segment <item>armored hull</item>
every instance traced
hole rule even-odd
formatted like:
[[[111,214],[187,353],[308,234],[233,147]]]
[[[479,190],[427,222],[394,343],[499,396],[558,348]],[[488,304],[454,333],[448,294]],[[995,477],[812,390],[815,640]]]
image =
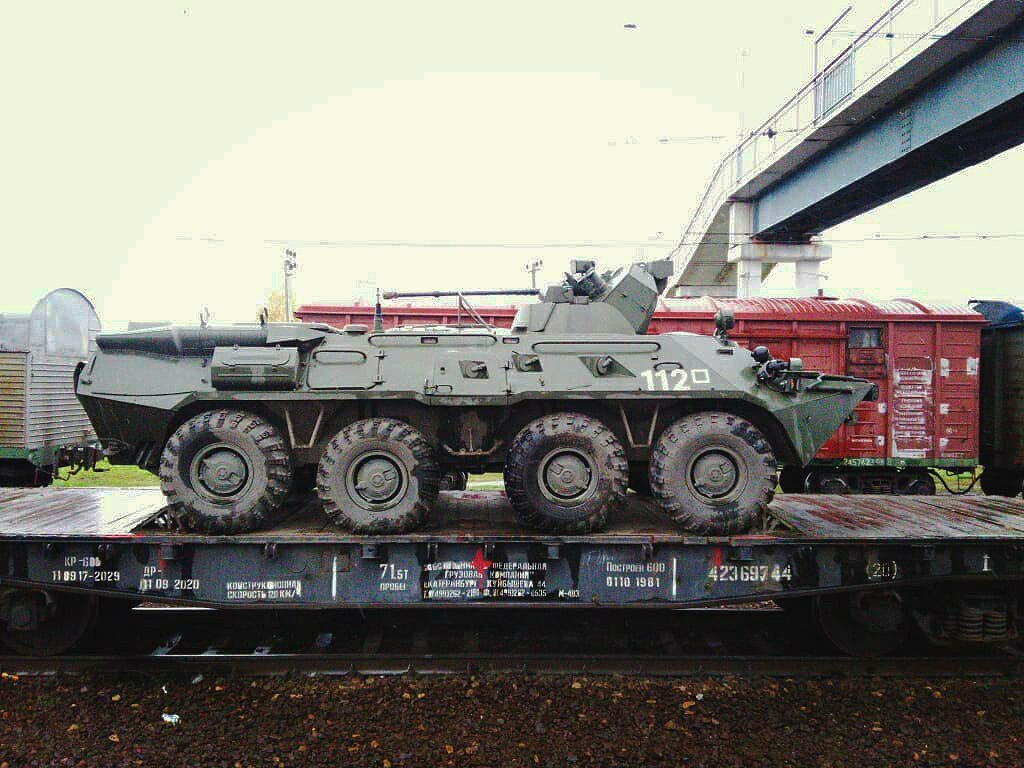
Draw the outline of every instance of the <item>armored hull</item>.
[[[598,530],[621,503],[629,487],[654,495],[660,509],[689,531],[726,534],[748,529],[774,492],[777,463],[804,465],[874,388],[865,380],[799,371],[796,362],[772,360],[766,350],[748,351],[725,338],[677,333],[642,336],[667,275],[660,264],[640,265],[602,276],[578,263],[563,285],[549,288],[540,301],[524,308],[510,331],[485,328],[400,328],[383,332],[356,325],[343,329],[297,324],[157,329],[99,336],[97,350],[78,379],[77,394],[115,462],[139,464],[158,473],[171,507],[185,525],[213,532],[242,532],[274,521],[289,491],[315,487],[330,519],[361,534],[390,533],[413,529],[426,518],[445,473],[501,470],[514,508],[524,522],[554,532]]]

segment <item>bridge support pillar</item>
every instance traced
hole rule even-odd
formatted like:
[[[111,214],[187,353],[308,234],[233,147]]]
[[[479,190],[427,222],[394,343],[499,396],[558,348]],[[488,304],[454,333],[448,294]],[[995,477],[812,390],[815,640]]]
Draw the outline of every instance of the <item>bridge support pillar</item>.
[[[797,243],[781,243],[759,242],[750,238],[754,228],[753,203],[738,201],[730,204],[729,215],[729,262],[736,265],[737,279],[736,295],[741,298],[761,296],[763,278],[778,263],[794,263],[796,274],[796,292],[799,297],[816,296],[819,289],[821,274],[821,263],[831,257],[831,247],[817,242]]]
[[[752,203],[743,201],[731,202],[729,209],[729,237],[730,261],[736,263],[737,277],[737,297],[744,298],[760,296],[763,273],[762,264],[758,256],[743,253],[743,247],[751,243],[754,221],[754,208]]]

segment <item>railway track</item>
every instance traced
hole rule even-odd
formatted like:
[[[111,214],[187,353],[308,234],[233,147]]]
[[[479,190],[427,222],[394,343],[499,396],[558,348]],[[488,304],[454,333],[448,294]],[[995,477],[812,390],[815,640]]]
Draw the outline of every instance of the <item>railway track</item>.
[[[257,675],[356,675],[518,673],[660,676],[730,675],[800,677],[911,677],[1024,676],[1024,656],[1007,647],[964,656],[948,650],[911,645],[904,655],[870,659],[837,656],[826,650],[813,632],[782,610],[765,607],[674,611],[602,610],[576,616],[534,609],[519,611],[415,611],[416,615],[344,612],[325,622],[322,613],[281,612],[268,624],[265,615],[188,609],[136,609],[118,637],[96,637],[89,652],[57,657],[0,656],[0,670],[9,674],[52,675],[97,671],[136,672],[186,670],[196,673]]]

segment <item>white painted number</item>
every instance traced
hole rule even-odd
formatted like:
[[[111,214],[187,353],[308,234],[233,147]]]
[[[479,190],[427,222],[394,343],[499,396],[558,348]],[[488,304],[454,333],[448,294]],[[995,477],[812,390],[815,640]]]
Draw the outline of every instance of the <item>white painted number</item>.
[[[788,564],[781,567],[777,564],[771,565],[753,565],[724,565],[712,566],[708,573],[708,580],[718,582],[747,582],[762,583],[792,581],[792,568]]]
[[[706,385],[710,383],[710,374],[708,369],[693,369],[689,371],[682,368],[675,368],[671,370],[658,369],[660,370],[648,369],[640,372],[640,376],[644,379],[647,389],[666,391],[689,391],[693,385]]]

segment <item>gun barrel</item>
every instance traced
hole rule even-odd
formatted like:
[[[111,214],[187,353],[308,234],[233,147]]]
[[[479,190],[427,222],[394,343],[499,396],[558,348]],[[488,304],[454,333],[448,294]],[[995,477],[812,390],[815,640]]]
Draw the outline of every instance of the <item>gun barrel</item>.
[[[382,293],[382,298],[386,299],[407,298],[435,298],[464,296],[535,296],[539,294],[536,289],[502,289],[498,290],[439,291],[410,292],[400,291],[387,291]]]

